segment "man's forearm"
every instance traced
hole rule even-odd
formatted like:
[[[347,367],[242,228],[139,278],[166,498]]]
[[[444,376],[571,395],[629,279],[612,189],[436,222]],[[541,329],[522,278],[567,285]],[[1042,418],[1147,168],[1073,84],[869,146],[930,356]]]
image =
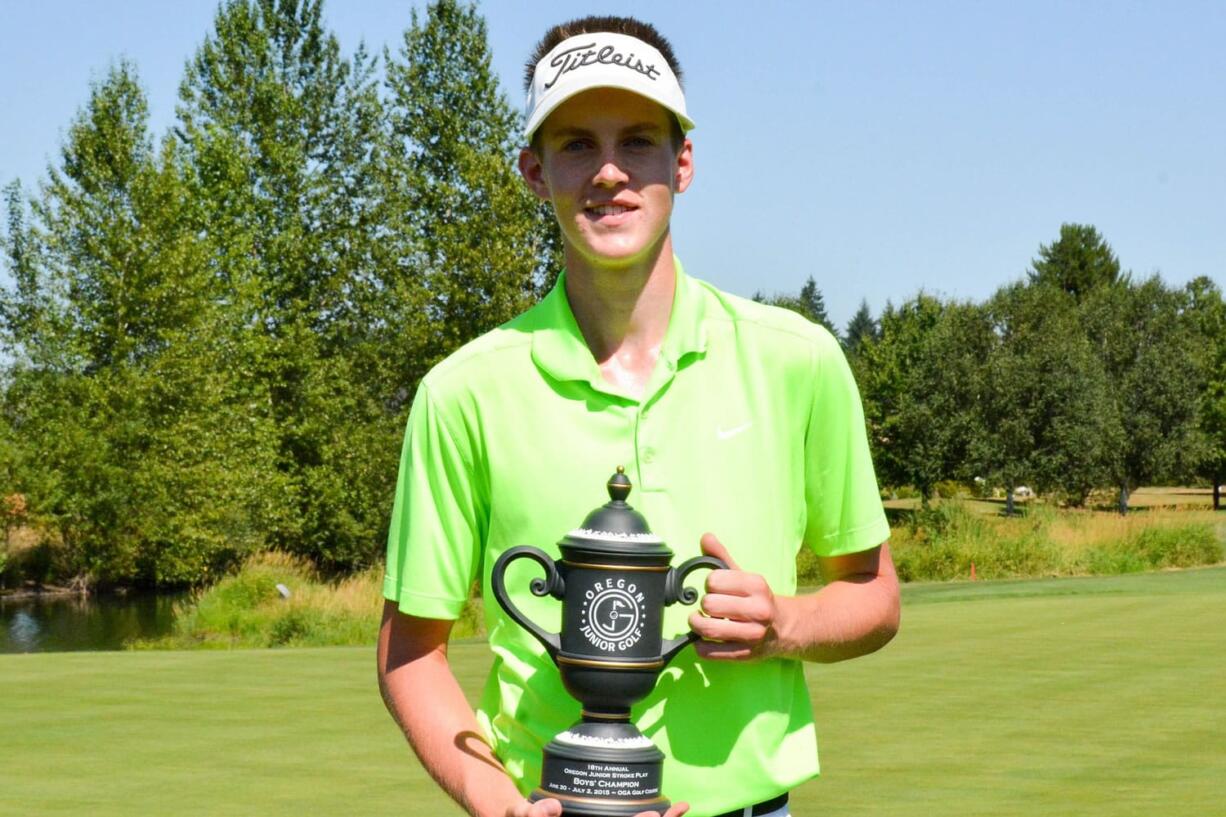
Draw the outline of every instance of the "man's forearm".
[[[775,597],[778,608],[770,654],[810,661],[835,662],[871,653],[888,643],[898,630],[900,617],[896,579],[892,576],[843,577],[826,585],[814,594]]]
[[[690,627],[704,639],[694,646],[701,657],[722,660],[750,660],[773,657],[787,657],[816,662],[834,662],[870,653],[886,644],[898,630],[900,614],[898,581],[887,544],[859,552],[818,559],[825,585],[817,593],[800,596],[776,596],[763,576],[740,570],[731,555],[714,534],[706,533],[700,541],[704,553],[722,559],[730,569],[712,571],[707,578],[707,594],[702,598],[701,609],[690,616]]]
[[[426,623],[425,627],[435,626],[441,629],[441,641],[437,632],[421,639],[392,638],[393,625],[386,616],[379,638],[378,661],[380,687],[385,703],[424,766],[442,788],[474,817],[505,817],[513,807],[525,802],[479,732],[475,717],[448,664],[446,653],[446,636],[449,626],[444,622]]]

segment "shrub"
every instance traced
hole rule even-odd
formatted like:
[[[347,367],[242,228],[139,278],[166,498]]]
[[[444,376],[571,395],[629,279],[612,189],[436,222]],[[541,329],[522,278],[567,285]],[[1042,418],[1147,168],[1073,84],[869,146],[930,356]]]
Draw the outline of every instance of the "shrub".
[[[1142,531],[1138,539],[1138,548],[1153,567],[1187,567],[1217,562],[1222,559],[1223,551],[1210,524],[1189,524],[1171,528],[1148,528]]]
[[[131,644],[135,648],[207,648],[374,645],[383,605],[381,592],[382,569],[378,566],[338,581],[324,581],[305,559],[275,552],[249,558],[238,572],[199,593],[177,609],[173,635],[161,639]],[[468,603],[452,630],[452,637],[461,638],[485,634],[482,600],[474,596]],[[290,589],[289,599],[282,598],[275,587],[279,582]]]
[[[943,480],[936,483],[933,490],[936,497],[944,499],[952,499],[971,495],[972,490],[962,483],[954,480]]]
[[[66,576],[62,549],[58,548],[49,541],[42,540],[25,547],[10,547],[8,572],[15,581],[29,581],[39,584],[49,584],[58,577]]]
[[[912,486],[908,485],[903,485],[894,487],[885,492],[885,498],[892,499],[913,499],[920,498],[920,492]]]
[[[308,640],[322,629],[323,616],[319,610],[299,606],[289,608],[281,615],[274,618],[268,634],[268,646],[283,646]]]
[[[1171,567],[1187,567],[1217,563],[1223,560],[1223,542],[1215,528],[1211,512],[1151,511],[1125,518],[1118,515],[1058,509],[1042,503],[1029,505],[1020,516],[1007,518],[976,513],[970,503],[946,500],[910,513],[904,522],[892,528],[891,547],[901,581],[966,579],[973,564],[980,579],[1093,574],[1115,574]],[[798,576],[817,576],[816,558],[803,554],[798,561]]]
[[[1223,557],[1223,546],[1218,540],[1212,525],[1206,522],[1180,524],[1166,527],[1152,526],[1141,528],[1125,538],[1099,545],[1088,550],[1083,559],[1088,572],[1098,574],[1122,573],[1172,567],[1189,567],[1220,562]]]
[[[1044,534],[1042,529],[1015,537],[1003,538],[992,546],[981,548],[977,568],[984,578],[1013,578],[1058,575],[1063,571],[1063,553]]]
[[[894,551],[894,560],[900,581],[907,582],[922,580],[947,580],[967,577],[972,559],[951,542],[938,540],[930,542],[919,541],[907,546],[901,547]]]

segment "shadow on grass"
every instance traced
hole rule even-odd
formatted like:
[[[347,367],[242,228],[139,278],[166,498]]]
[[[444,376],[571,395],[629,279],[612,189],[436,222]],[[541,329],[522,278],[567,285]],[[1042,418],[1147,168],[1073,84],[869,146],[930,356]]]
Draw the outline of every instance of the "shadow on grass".
[[[1006,514],[1006,498],[961,496],[956,498],[933,498],[929,508],[935,508],[943,503],[957,502],[977,514],[984,516],[1023,518],[1035,512],[1047,511],[1079,513],[1084,512],[1118,515],[1118,499],[1093,497],[1082,506],[1075,506],[1035,499],[1021,499],[1015,497],[1013,514]],[[1132,496],[1128,508],[1128,516],[1143,515],[1151,512],[1212,510],[1212,505],[1199,503],[1207,493],[1207,489],[1164,489],[1159,493],[1148,491]],[[923,511],[919,499],[887,500],[884,504],[890,526],[913,525],[915,517]]]
[[[931,513],[943,503],[957,502],[977,515],[1022,518],[1028,516],[1032,510],[1040,506],[1034,503],[1016,502],[1012,515],[1006,513],[1006,502],[1002,499],[968,499],[934,499],[927,512],[919,505],[909,506],[885,505],[884,510],[890,527],[907,527],[912,529],[921,524],[925,514]]]

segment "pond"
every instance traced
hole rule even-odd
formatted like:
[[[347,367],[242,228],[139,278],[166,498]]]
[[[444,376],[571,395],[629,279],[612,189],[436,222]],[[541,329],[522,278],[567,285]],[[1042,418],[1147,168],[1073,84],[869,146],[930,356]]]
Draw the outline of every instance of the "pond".
[[[0,597],[0,654],[60,651],[119,650],[130,640],[157,637],[169,633],[173,624],[173,606],[183,595],[129,594],[121,596],[114,595],[50,597],[14,600]]]

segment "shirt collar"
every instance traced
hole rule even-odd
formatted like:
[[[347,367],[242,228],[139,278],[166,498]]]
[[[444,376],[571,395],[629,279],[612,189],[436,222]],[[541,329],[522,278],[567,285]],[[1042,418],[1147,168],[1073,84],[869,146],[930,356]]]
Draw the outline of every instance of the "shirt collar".
[[[585,380],[598,390],[611,393],[609,384],[603,380],[596,362],[581,333],[569,304],[565,289],[565,271],[552,289],[535,309],[540,311],[532,336],[532,357],[535,364],[548,375],[560,381]],[[703,320],[705,299],[702,286],[685,274],[681,262],[674,256],[675,274],[674,299],[656,373],[663,367],[674,373],[686,355],[706,351],[706,338]]]

